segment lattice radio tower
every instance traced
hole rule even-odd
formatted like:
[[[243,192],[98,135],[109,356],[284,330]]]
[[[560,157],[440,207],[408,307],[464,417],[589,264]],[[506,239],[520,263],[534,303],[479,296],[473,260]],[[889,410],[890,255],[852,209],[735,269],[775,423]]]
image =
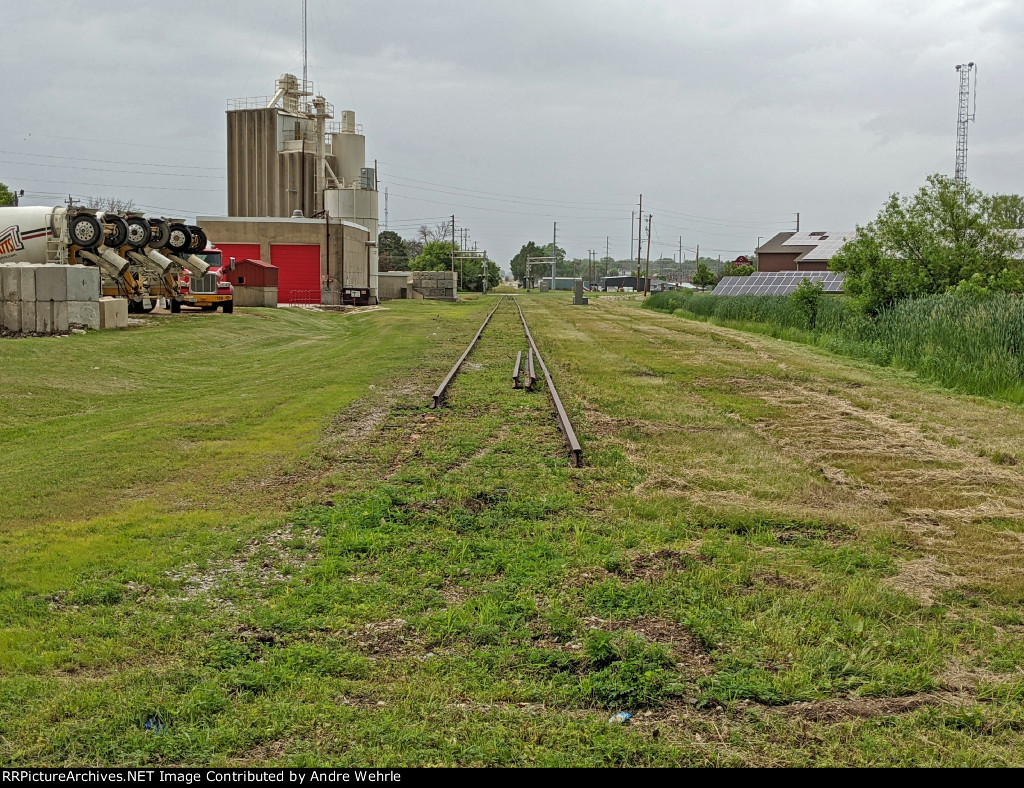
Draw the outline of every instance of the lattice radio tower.
[[[956,70],[959,74],[960,80],[955,177],[956,181],[965,186],[967,182],[967,160],[969,123],[975,121],[977,80],[975,63],[971,63],[957,65]],[[973,92],[971,87],[971,76],[973,72],[975,80]],[[974,107],[971,106],[972,92],[974,100]]]

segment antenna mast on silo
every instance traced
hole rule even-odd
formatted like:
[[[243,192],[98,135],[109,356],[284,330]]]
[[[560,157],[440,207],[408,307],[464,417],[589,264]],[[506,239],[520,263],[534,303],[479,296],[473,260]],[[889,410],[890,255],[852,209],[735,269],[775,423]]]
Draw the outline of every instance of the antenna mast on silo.
[[[303,31],[302,35],[303,57],[303,90],[306,90],[305,86],[308,80],[308,0],[303,0],[302,7],[302,19]]]
[[[956,153],[955,180],[962,185],[967,185],[967,160],[969,123],[975,121],[976,101],[976,63],[971,63],[957,65],[956,70],[960,76],[960,84],[958,108],[957,144]],[[975,78],[974,93],[975,104],[972,111],[971,98],[972,93],[970,79],[973,72]]]

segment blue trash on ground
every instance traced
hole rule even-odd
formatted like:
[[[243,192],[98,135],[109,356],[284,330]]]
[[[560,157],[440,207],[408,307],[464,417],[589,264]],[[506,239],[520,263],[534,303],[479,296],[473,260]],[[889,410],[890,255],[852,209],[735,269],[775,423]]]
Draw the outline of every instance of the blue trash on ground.
[[[625,712],[621,712],[612,716],[608,721],[609,724],[625,724],[631,719],[633,715],[629,713]]]

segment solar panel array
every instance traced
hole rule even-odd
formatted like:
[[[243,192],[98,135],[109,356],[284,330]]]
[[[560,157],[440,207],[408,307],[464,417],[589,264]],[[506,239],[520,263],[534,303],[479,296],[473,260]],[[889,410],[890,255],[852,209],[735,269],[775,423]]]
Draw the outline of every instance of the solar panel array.
[[[852,231],[839,231],[835,232],[798,232],[783,242],[782,246],[810,246],[814,247],[799,259],[810,261],[828,261],[849,241],[853,239],[856,233]]]
[[[795,291],[804,279],[821,283],[826,293],[842,293],[844,274],[828,271],[783,271],[785,272],[757,273],[747,276],[725,276],[712,292],[716,295],[732,296],[737,295],[787,295]]]

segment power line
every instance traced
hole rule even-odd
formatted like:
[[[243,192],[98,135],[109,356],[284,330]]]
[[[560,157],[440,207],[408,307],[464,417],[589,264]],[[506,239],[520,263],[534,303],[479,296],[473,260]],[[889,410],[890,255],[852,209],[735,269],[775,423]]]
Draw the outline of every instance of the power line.
[[[73,165],[51,164],[45,164],[34,162],[16,162],[0,160],[0,164],[49,168],[57,168],[91,172],[106,172],[124,174],[147,175],[159,177],[168,177],[198,179],[211,179],[226,180],[226,176],[202,175],[191,174],[146,172],[135,170],[125,170],[105,168],[77,167]]]
[[[0,154],[22,156],[38,158],[77,161],[97,163],[120,164],[130,166],[143,166],[182,169],[196,169],[212,171],[223,171],[224,167],[208,167],[196,165],[162,164],[147,162],[135,162],[119,160],[99,159],[43,154],[37,154],[12,151],[0,150]]]
[[[223,150],[216,150],[151,145],[114,140],[102,140],[79,137],[73,137],[36,132],[20,131],[8,129],[0,129],[0,133],[10,134],[29,137],[41,137],[74,141],[79,142],[92,142],[100,144],[163,150],[172,150],[176,151],[224,154]]]

